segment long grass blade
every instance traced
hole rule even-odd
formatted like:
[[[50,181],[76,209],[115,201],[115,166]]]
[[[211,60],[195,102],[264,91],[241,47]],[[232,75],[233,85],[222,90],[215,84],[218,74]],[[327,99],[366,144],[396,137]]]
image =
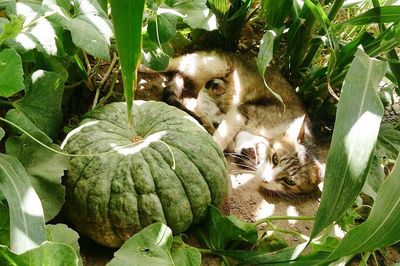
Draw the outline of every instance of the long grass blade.
[[[379,191],[370,215],[367,221],[349,231],[339,245],[326,260],[326,262],[335,260],[349,255],[373,250],[382,247],[392,245],[400,240],[400,163],[400,156],[399,156],[393,171],[385,181]]]
[[[345,79],[338,107],[337,114],[331,147],[328,155],[324,185],[320,208],[318,210],[314,227],[311,236],[314,237],[320,233],[323,229],[341,216],[353,203],[360,192],[367,176],[379,130],[380,121],[384,110],[381,102],[376,90],[385,73],[387,67],[386,63],[370,58],[361,50],[358,50]]]
[[[127,104],[128,124],[131,125],[132,119],[132,107],[137,78],[137,69],[139,66],[141,59],[141,55],[142,39],[141,35],[143,15],[144,10],[145,0],[112,0],[111,3],[112,17],[117,45],[122,73],[124,88],[125,99]]]

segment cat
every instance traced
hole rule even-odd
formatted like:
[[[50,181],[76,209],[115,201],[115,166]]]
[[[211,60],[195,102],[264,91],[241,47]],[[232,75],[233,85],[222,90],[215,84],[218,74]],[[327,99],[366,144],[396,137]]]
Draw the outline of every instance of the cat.
[[[310,121],[302,104],[289,84],[276,70],[268,67],[265,77],[265,81],[281,96],[286,107],[278,100],[264,84],[264,80],[259,74],[254,59],[236,54],[229,54],[215,51],[194,53],[171,59],[167,71],[174,71],[178,74],[174,77],[168,90],[177,97],[189,92],[197,96],[197,105],[192,111],[199,117],[202,122],[206,121],[207,127],[213,134],[214,139],[222,149],[228,151],[232,149],[235,153],[248,156],[248,167],[253,169],[257,177],[261,179],[263,186],[267,192],[286,195],[292,195],[303,194],[315,191],[322,178],[323,172],[317,156],[317,149],[310,126]],[[230,143],[234,143],[233,148],[229,148]]]

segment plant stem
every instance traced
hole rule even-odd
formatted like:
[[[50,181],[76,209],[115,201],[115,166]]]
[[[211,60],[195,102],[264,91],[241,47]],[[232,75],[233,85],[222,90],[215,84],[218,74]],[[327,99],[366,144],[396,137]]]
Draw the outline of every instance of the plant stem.
[[[254,224],[257,226],[263,223],[267,223],[271,221],[278,220],[315,220],[315,217],[313,216],[272,216],[256,221]]]
[[[210,249],[196,248],[200,253],[205,254],[213,254],[214,256],[214,252]],[[187,245],[186,243],[183,244]]]
[[[114,52],[112,61],[110,64],[105,74],[100,83],[97,87],[91,110],[93,110],[97,105],[100,93],[100,91],[104,85],[108,78],[115,66],[117,62],[118,58],[116,54]]]
[[[265,222],[270,226],[272,230],[278,232],[286,234],[288,234],[305,239],[309,240],[309,237],[298,232],[289,230],[276,226],[269,221]]]
[[[14,106],[13,105],[13,103],[8,101],[2,100],[0,100],[0,105]]]
[[[113,94],[113,89],[116,83],[120,70],[118,69],[114,74],[108,91],[106,95],[101,99],[100,98],[99,104],[102,105],[103,105],[106,100]]]
[[[310,48],[302,63],[302,67],[308,67],[311,63],[321,45],[319,44],[313,44]],[[344,0],[335,0],[327,16],[331,22],[335,17],[336,17],[340,9],[344,2]],[[318,33],[318,35],[322,35],[326,33],[325,32],[323,26]]]

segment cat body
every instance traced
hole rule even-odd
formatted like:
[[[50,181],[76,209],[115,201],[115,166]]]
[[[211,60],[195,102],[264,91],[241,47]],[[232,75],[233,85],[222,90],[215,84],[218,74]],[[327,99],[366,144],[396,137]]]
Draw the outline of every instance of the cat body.
[[[313,191],[321,180],[321,171],[313,136],[310,127],[309,119],[302,104],[288,83],[279,72],[272,69],[267,69],[265,79],[266,83],[277,93],[281,96],[286,107],[282,104],[264,84],[264,80],[258,73],[256,63],[254,59],[232,54],[228,54],[216,52],[200,52],[171,59],[168,71],[176,71],[180,74],[175,76],[170,89],[176,96],[180,96],[186,90],[190,90],[198,95],[195,113],[212,128],[216,124],[216,130],[212,129],[214,139],[223,150],[227,150],[230,143],[235,143],[233,150],[237,153],[249,156],[250,164],[256,174],[263,182],[266,190],[285,195],[307,193]],[[180,79],[180,85],[175,83]]]

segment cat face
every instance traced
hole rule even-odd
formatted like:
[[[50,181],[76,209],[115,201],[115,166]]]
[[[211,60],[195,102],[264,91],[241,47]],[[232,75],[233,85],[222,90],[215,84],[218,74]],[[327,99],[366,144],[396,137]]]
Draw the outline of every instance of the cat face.
[[[307,150],[302,144],[286,142],[281,140],[282,141],[271,141],[268,148],[260,149],[259,144],[257,147],[257,158],[256,175],[262,180],[263,184],[262,186],[268,191],[287,195],[308,193],[316,190],[318,184],[321,180],[321,170],[319,162],[309,154],[307,154]]]

